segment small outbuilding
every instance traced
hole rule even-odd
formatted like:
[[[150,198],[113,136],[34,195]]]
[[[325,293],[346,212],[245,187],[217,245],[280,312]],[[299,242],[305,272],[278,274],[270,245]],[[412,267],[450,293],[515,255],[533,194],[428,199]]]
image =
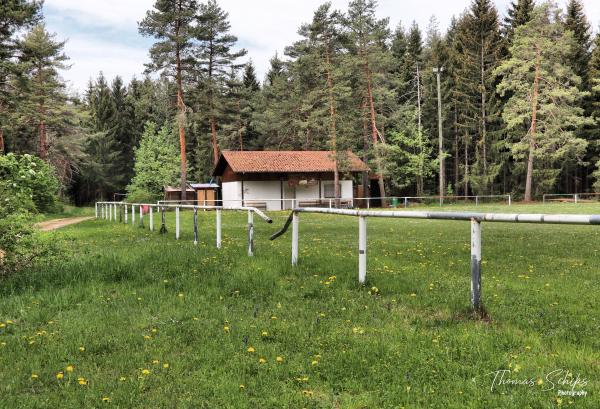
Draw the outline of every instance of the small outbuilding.
[[[219,185],[214,183],[191,183],[190,185],[196,193],[197,204],[202,205],[209,206],[213,206],[217,205]]]
[[[294,206],[319,206],[328,205],[334,198],[334,167],[333,152],[329,151],[223,151],[212,175],[221,180],[221,194],[224,206],[250,206],[273,210],[290,209]],[[348,206],[352,204],[354,193],[353,178],[359,174],[370,171],[368,166],[352,152],[346,152],[344,163],[344,172],[340,174],[340,188],[342,205]]]
[[[182,190],[180,187],[166,186],[164,188],[164,201],[181,201],[181,194]],[[186,200],[189,201],[196,200],[196,191],[188,184],[186,191]]]

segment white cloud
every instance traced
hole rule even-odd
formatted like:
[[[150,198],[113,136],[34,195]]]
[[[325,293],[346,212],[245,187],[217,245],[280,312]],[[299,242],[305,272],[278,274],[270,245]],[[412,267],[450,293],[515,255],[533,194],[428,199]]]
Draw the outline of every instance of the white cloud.
[[[120,73],[126,80],[136,73],[140,76],[147,58],[147,51],[137,33],[137,23],[154,4],[154,0],[46,0],[46,13],[51,13],[57,23],[48,27],[62,37],[71,36],[66,50],[75,65],[65,76],[74,83],[75,87],[82,89],[90,76],[94,76],[102,69],[108,78]],[[261,77],[268,70],[269,60],[277,51],[282,54],[285,47],[298,39],[297,30],[301,24],[310,21],[315,9],[326,0],[218,0],[221,7],[229,13],[233,34],[237,35],[241,45],[248,49],[248,58],[252,58]],[[469,6],[470,0],[421,0],[417,1],[395,0],[380,0],[378,12],[379,17],[390,17],[390,26],[393,30],[400,20],[406,28],[415,20],[424,32],[432,15],[436,16],[442,29],[446,28],[453,15],[458,15]],[[593,26],[597,27],[600,22],[600,0],[584,0],[585,9]],[[91,32],[71,32],[65,25],[69,19],[84,27],[89,26]],[[505,14],[509,0],[495,0],[501,16]],[[348,0],[332,0],[333,8],[344,10],[347,8]],[[561,0],[563,7],[567,0]]]

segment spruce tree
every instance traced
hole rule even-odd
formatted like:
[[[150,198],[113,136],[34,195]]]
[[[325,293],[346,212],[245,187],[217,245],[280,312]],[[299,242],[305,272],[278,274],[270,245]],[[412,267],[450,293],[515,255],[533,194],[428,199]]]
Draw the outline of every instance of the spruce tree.
[[[192,52],[193,44],[192,40],[195,32],[194,23],[198,7],[196,0],[156,0],[153,9],[147,12],[145,17],[139,24],[139,30],[142,35],[152,37],[157,40],[150,49],[151,62],[147,66],[147,70],[151,72],[159,72],[174,79],[176,85],[178,114],[177,119],[178,124],[181,168],[181,199],[186,201],[187,181],[186,139],[185,137],[186,111],[184,84],[193,73],[195,62]]]
[[[504,19],[503,30],[503,34],[510,42],[516,28],[527,23],[531,20],[535,4],[535,0],[516,0],[511,2],[507,11],[507,15]]]

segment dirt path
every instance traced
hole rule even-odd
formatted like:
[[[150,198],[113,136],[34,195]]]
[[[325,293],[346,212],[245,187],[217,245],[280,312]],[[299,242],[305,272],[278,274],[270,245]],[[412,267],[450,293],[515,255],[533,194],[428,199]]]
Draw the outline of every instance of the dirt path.
[[[88,217],[78,217],[66,218],[50,220],[44,222],[36,223],[35,227],[43,231],[50,231],[54,230],[70,225],[94,218],[92,215]]]

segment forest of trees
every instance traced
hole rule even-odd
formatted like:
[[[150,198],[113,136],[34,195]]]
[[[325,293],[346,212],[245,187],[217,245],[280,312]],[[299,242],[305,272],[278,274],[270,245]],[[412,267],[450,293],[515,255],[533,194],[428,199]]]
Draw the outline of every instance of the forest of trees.
[[[328,2],[316,9],[313,19],[299,27],[299,40],[273,56],[264,79],[258,78],[250,55],[240,47],[228,21],[228,14],[213,0],[158,0],[139,25],[140,34],[154,40],[146,70],[126,85],[121,78],[107,79],[101,72],[89,74],[94,78],[81,96],[68,94],[60,72],[70,66],[63,42],[45,28],[40,1],[16,0],[0,3],[0,153],[35,154],[55,168],[64,196],[79,204],[161,183],[138,177],[136,169],[158,169],[150,157],[170,158],[168,177],[176,183],[208,180],[221,150],[332,150],[338,174],[345,172],[344,152],[351,149],[366,160],[378,182],[370,195],[437,195],[443,185],[444,195],[509,194],[531,201],[545,193],[600,191],[600,34],[594,34],[580,0],[569,0],[565,11],[553,3],[530,0],[514,0],[503,19],[491,0],[472,0],[465,10],[459,10],[444,33],[433,16],[425,29],[413,23],[390,28],[389,20],[378,18],[376,0],[351,0],[346,10],[334,10]],[[437,82],[435,70],[441,71],[442,144],[439,139]],[[156,157],[162,143],[172,145]]]

